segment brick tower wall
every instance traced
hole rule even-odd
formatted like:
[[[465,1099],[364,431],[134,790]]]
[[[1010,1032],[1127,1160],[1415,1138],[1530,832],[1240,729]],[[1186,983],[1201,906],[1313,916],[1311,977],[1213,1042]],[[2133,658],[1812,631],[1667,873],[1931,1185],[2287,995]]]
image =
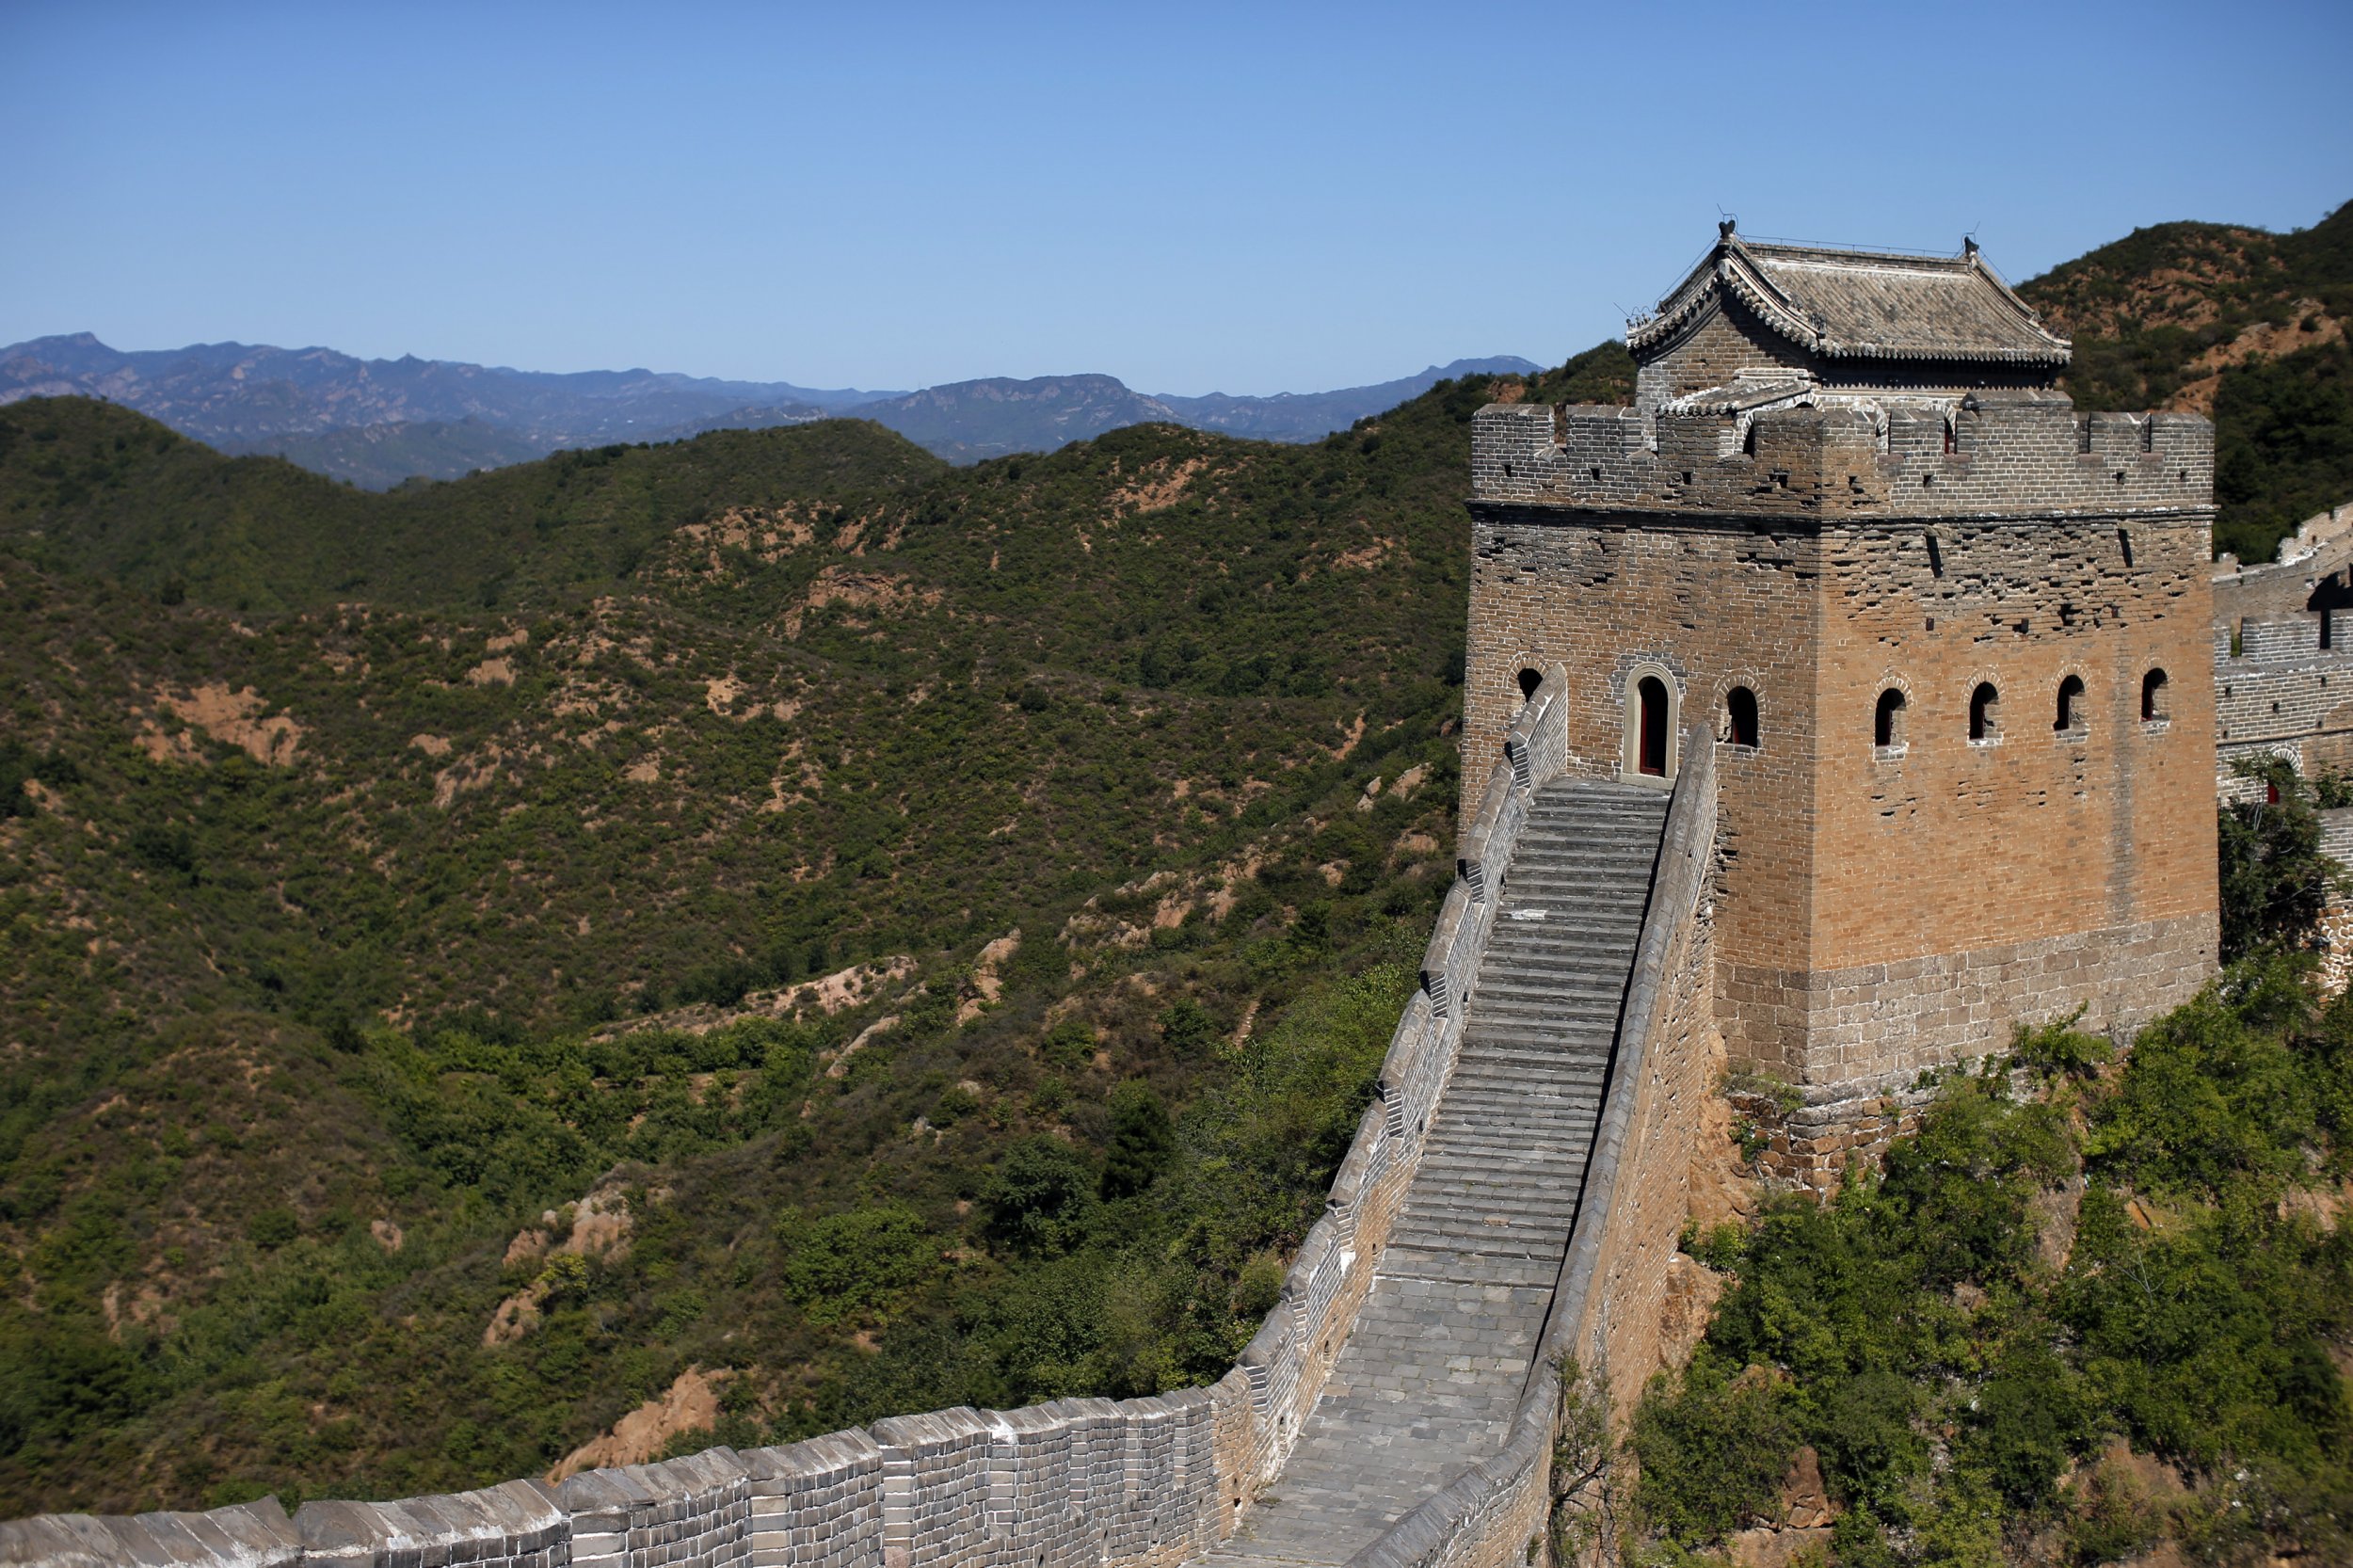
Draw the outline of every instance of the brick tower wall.
[[[1629,687],[1646,671],[1671,680],[1682,725],[1722,717],[1724,691],[1740,683],[1758,695],[1763,745],[1720,756],[1727,870],[1717,940],[1718,1006],[1732,1060],[1801,1085],[1815,1122],[1855,1122],[1871,1097],[1907,1089],[1920,1071],[2000,1045],[2011,1026],[2088,1006],[2091,1027],[2121,1026],[2186,998],[2216,963],[2209,542],[2212,431],[2194,416],[2079,416],[2054,398],[2003,403],[1954,414],[1802,408],[1755,417],[1660,417],[1654,451],[1634,410],[1512,407],[1482,411],[1478,427],[1465,768],[1479,777],[1518,702],[1518,669],[1559,660],[1569,675],[1572,768],[1612,776],[1623,770]],[[1871,743],[1876,698],[1890,684],[1907,692],[1904,747],[1882,754]],[[1999,689],[1997,739],[1970,743],[1969,694],[1982,680]],[[2082,730],[2054,730],[2060,680],[2084,681]],[[2140,722],[2141,677],[2164,668],[2166,717]]]

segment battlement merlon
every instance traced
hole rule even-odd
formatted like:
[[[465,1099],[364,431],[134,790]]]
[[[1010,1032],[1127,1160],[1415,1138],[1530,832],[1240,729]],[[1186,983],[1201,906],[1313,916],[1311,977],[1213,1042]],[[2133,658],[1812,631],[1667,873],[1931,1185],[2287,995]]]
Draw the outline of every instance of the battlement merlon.
[[[1970,398],[1941,407],[1931,402],[1826,402],[1753,411],[1659,412],[1648,419],[1636,408],[1589,405],[1493,405],[1475,415],[1472,504],[1590,509],[1727,512],[1785,517],[1976,517],[2025,519],[2044,515],[2198,514],[2212,517],[2215,441],[2209,420],[2184,413],[2077,413],[2064,397],[2045,394],[2026,399]]]

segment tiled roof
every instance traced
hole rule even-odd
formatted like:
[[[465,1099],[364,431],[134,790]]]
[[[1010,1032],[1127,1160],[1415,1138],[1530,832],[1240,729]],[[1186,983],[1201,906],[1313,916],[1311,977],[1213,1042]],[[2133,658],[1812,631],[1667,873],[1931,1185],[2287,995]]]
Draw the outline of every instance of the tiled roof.
[[[2072,344],[2043,329],[2039,317],[1983,264],[1973,245],[1954,258],[1911,256],[1742,240],[1727,227],[1714,249],[1648,318],[1628,324],[1627,344],[1637,354],[1669,340],[1729,292],[1780,335],[1824,357],[2016,362],[2065,366]]]

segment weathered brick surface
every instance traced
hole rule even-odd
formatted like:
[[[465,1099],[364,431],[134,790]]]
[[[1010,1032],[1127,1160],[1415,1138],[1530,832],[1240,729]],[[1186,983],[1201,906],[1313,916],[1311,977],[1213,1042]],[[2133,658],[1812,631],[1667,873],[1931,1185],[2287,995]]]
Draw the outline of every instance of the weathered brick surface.
[[[1785,408],[1754,417],[1658,415],[1653,453],[1639,410],[1566,410],[1507,407],[1480,414],[1465,765],[1473,777],[1497,756],[1523,665],[1557,660],[1568,670],[1571,769],[1622,776],[1629,771],[1630,692],[1646,672],[1669,683],[1681,725],[1721,712],[1734,685],[1756,694],[1762,744],[1724,752],[1721,787],[1728,864],[1717,937],[1719,1010],[1731,1057],[1842,1102],[1999,1042],[2012,1024],[2089,1004],[2099,1019],[2165,1008],[2195,989],[2215,961],[2208,569],[2211,431],[2194,416],[2080,417],[2056,400],[1955,408],[1955,451],[1946,454],[1943,420],[1844,407]],[[1874,745],[1874,709],[1887,689],[1904,694],[1897,746]],[[1991,737],[1970,740],[1971,693],[1983,682],[1999,692]],[[2058,690],[2069,677],[2082,683],[2081,724],[2057,729]],[[2166,670],[2164,718],[2141,722],[2142,680]]]
[[[424,1568],[425,1563],[480,1565],[484,1568],[563,1568],[572,1560],[570,1519],[552,1490],[537,1481],[515,1481],[475,1492],[408,1498],[381,1503],[327,1501],[304,1503],[292,1521],[301,1543],[300,1564],[344,1568]]]
[[[751,1482],[747,1467],[733,1450],[718,1447],[695,1455],[662,1463],[584,1472],[565,1480],[558,1495],[572,1522],[572,1562],[583,1568],[707,1568],[746,1560],[752,1534]]]

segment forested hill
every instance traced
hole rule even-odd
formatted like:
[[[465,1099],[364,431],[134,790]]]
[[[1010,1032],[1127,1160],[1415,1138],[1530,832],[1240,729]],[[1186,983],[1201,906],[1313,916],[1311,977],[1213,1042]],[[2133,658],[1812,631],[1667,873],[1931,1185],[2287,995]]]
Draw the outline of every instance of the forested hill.
[[[2074,362],[2066,385],[2080,406],[2098,409],[2185,408],[2212,414],[2217,436],[2217,546],[2249,561],[2270,559],[2280,538],[2319,510],[2353,500],[2353,346],[2345,339],[2353,315],[2353,202],[2313,228],[2282,234],[2220,224],[2181,221],[2140,230],[2022,285],[2019,292],[2055,329],[2074,339]]]
[[[465,481],[368,496],[267,459],[223,458],[117,407],[40,399],[0,409],[0,1508],[129,1510],[255,1496],[404,1495],[537,1473],[661,1394],[729,1439],[825,1430],[899,1410],[1175,1386],[1220,1374],[1255,1327],[1345,1147],[1451,867],[1470,414],[1503,389],[1473,379],[1312,446],[1273,446],[1158,425],[952,472],[892,434],[850,422],[562,456]],[[1625,395],[1623,349],[1580,360],[1572,395]]]
[[[897,491],[943,472],[947,465],[879,425],[850,419],[784,429],[719,432],[666,446],[608,445],[384,495],[363,492],[273,457],[228,457],[120,406],[63,397],[0,406],[0,541],[54,571],[93,574],[159,597],[255,611],[316,606],[350,599],[380,605],[494,605],[504,596],[539,602],[568,590],[594,593],[626,581],[648,551],[687,520],[711,520],[731,508],[759,510]]]

